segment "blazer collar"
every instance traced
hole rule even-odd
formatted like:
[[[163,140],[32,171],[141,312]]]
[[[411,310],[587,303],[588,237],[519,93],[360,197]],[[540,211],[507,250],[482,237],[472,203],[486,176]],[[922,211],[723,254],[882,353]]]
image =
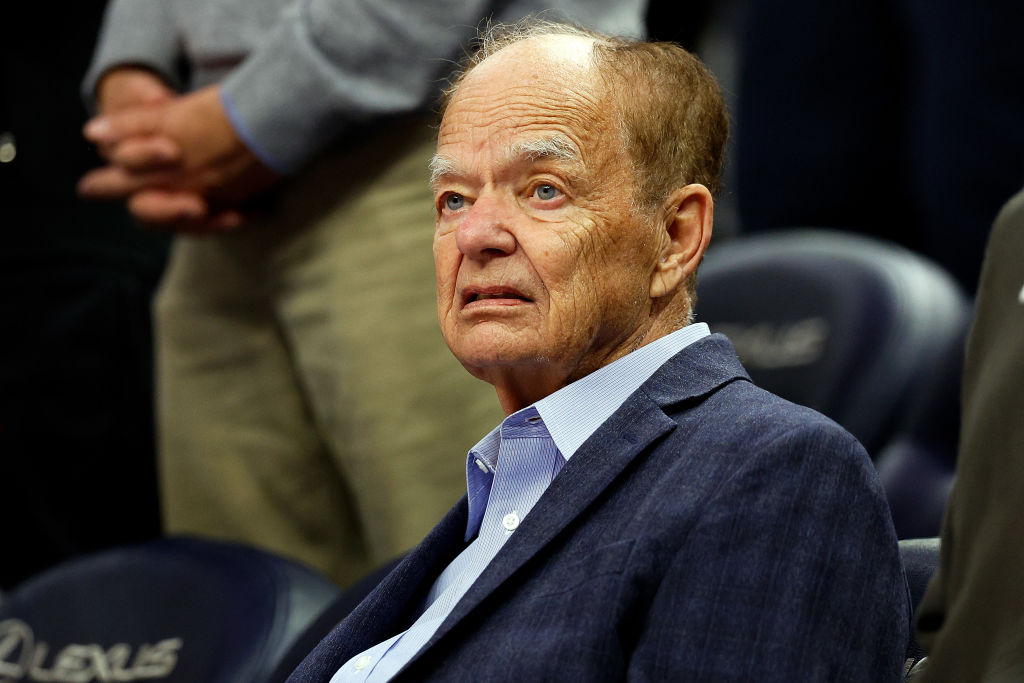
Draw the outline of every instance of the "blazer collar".
[[[712,334],[688,346],[663,365],[640,389],[662,408],[690,400],[700,399],[732,381],[739,379],[751,381],[750,377],[742,365],[730,340],[722,334]]]

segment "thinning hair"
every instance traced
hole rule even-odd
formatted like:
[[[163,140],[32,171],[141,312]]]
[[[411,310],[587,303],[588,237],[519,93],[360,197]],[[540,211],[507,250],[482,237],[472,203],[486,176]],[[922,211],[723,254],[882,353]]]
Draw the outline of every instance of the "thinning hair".
[[[728,116],[718,83],[698,58],[677,44],[665,42],[647,42],[611,36],[571,24],[528,18],[516,23],[487,25],[479,33],[470,52],[453,75],[440,103],[442,115],[467,75],[484,60],[510,46],[528,39],[544,36],[569,36],[594,40],[593,64],[618,115],[618,126],[624,148],[629,156],[639,193],[639,208],[653,210],[675,189],[691,183],[703,183],[714,195],[719,193],[728,131]]]

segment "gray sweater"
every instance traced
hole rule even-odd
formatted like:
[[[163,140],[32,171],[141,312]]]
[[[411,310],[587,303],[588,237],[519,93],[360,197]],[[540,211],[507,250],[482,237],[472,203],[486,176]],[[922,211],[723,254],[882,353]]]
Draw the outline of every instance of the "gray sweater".
[[[149,67],[181,91],[222,81],[222,101],[235,130],[264,163],[282,173],[292,172],[343,134],[380,117],[421,111],[431,103],[452,65],[485,17],[505,22],[549,9],[551,18],[564,17],[611,34],[638,36],[643,33],[644,0],[112,0],[83,89],[90,102],[99,76],[114,66],[132,64]],[[178,72],[182,59],[191,73],[186,83]]]

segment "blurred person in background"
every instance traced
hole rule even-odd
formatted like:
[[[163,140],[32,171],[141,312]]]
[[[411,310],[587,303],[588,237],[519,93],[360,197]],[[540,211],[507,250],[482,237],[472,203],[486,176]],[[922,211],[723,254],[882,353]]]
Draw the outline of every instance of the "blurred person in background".
[[[956,480],[947,505],[942,531],[940,568],[930,582],[915,619],[918,639],[928,654],[913,681],[965,681],[1008,682],[1024,680],[1024,598],[1018,586],[1024,565],[1024,546],[1020,542],[1020,526],[1023,515],[1021,491],[1024,480],[1024,443],[1020,383],[1024,375],[1024,190],[1005,204],[991,231],[979,287],[975,315],[967,347],[962,396],[963,414]]]

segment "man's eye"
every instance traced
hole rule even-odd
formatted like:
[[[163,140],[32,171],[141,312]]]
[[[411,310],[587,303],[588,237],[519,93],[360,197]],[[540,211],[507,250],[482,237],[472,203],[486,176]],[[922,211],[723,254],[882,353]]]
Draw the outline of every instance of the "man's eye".
[[[535,188],[534,195],[539,199],[547,201],[558,197],[561,193],[557,188],[549,184],[541,184]]]
[[[461,195],[452,193],[447,195],[444,199],[445,208],[451,211],[457,211],[461,209],[465,206],[465,198]]]

